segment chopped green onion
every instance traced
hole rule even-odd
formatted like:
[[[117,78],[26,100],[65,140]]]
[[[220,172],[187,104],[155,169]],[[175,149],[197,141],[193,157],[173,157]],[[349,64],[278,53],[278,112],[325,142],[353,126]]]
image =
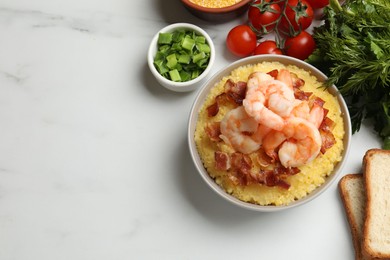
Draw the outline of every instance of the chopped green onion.
[[[193,73],[192,74],[191,77],[194,78],[198,77],[201,73],[199,70],[195,70],[191,72]]]
[[[196,63],[200,60],[206,57],[206,54],[203,52],[201,52],[197,54],[192,57],[192,61],[195,63]]]
[[[165,54],[165,53],[169,52],[170,48],[171,48],[170,45],[161,45],[159,49],[159,51],[161,54]]]
[[[156,62],[155,61],[155,65],[160,73],[160,74],[164,74],[168,72],[169,70],[163,61],[164,60],[160,60]]]
[[[172,51],[176,50],[177,51],[181,51],[182,49],[182,48],[181,44],[176,42],[177,43],[173,43],[170,49]]]
[[[179,64],[180,63],[189,64],[191,61],[191,56],[187,54],[181,54],[178,59]]]
[[[199,68],[203,68],[207,67],[207,60],[208,59],[204,58],[199,60],[195,63],[197,64]]]
[[[197,44],[196,45],[197,49],[201,52],[210,53],[211,49],[210,51],[210,46],[207,44],[199,43]]]
[[[191,79],[191,75],[190,73],[183,70],[181,71],[180,72],[180,76],[182,81],[187,81]]]
[[[172,33],[160,33],[159,36],[158,40],[158,44],[170,44],[172,41],[172,35],[173,37]]]
[[[206,38],[202,36],[196,36],[195,40],[198,44],[199,43],[205,44],[206,42]]]
[[[155,61],[160,61],[166,58],[165,57],[165,56],[163,52],[157,52],[155,57]]]
[[[183,48],[187,50],[192,51],[192,50],[195,45],[195,40],[188,37],[186,37],[183,39],[182,46],[181,44],[182,48]]]
[[[180,29],[178,30],[173,33],[173,37],[172,38],[174,42],[181,42],[181,40],[185,37],[186,33],[187,32],[183,29]]]
[[[166,64],[168,68],[173,69],[174,69],[177,64],[177,62],[176,55],[173,53],[166,57],[167,62]]]
[[[154,64],[159,73],[164,77],[173,81],[182,82],[191,80],[199,76],[204,71],[208,64],[210,59],[210,47],[204,36],[198,35],[195,31],[182,29],[167,33],[160,33],[158,39],[158,49],[154,60]]]
[[[181,78],[179,73],[177,69],[175,69],[170,71],[169,70],[169,74],[170,76],[172,81],[176,81],[177,82],[181,81]]]

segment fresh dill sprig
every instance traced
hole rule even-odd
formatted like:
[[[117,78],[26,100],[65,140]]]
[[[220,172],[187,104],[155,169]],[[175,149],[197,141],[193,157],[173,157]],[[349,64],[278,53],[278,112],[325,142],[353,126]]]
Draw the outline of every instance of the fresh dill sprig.
[[[374,128],[383,139],[385,149],[390,149],[390,0],[348,0],[341,7],[337,0],[330,0],[330,6],[324,9],[325,23],[314,30],[313,36],[317,44],[317,48],[307,61],[322,70],[329,78],[327,84],[336,85],[347,101],[354,133],[358,131],[363,120],[372,119],[374,123]]]

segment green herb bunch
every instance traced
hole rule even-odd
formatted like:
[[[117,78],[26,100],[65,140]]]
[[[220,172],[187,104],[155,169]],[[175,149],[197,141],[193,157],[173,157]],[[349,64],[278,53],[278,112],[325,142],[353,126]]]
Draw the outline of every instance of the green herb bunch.
[[[390,149],[390,0],[348,0],[341,6],[337,0],[330,0],[330,5],[324,11],[324,17],[325,23],[312,33],[318,47],[307,61],[322,70],[329,78],[327,84],[336,85],[347,102],[351,118],[353,132],[359,131],[362,121],[366,119],[373,120],[374,129],[384,141],[383,148]]]

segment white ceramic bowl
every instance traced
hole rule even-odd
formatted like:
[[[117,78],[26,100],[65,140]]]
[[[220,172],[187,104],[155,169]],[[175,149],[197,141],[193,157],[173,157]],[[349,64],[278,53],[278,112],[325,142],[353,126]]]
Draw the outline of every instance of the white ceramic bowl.
[[[292,208],[303,204],[312,200],[318,196],[328,188],[338,176],[342,169],[346,161],[349,152],[351,136],[351,126],[349,113],[345,101],[334,85],[327,90],[338,99],[341,109],[344,122],[345,133],[344,142],[344,150],[342,155],[343,159],[338,163],[333,172],[322,185],[305,197],[301,199],[284,206],[263,206],[242,201],[224,191],[209,175],[203,165],[195,144],[194,137],[195,130],[199,111],[203,103],[211,88],[220,81],[222,77],[229,75],[231,71],[241,66],[259,63],[265,61],[275,61],[287,65],[294,65],[300,68],[311,72],[320,82],[324,82],[327,78],[324,74],[314,67],[307,63],[297,59],[281,55],[259,55],[242,59],[235,62],[218,72],[205,83],[200,90],[195,100],[191,110],[188,125],[188,140],[190,153],[197,170],[203,179],[209,186],[213,190],[225,199],[238,206],[248,209],[265,212],[272,212]]]
[[[151,42],[149,48],[147,57],[148,63],[150,70],[156,79],[161,85],[170,90],[178,92],[185,92],[192,91],[196,89],[201,86],[206,77],[209,73],[214,63],[215,57],[215,48],[212,40],[208,34],[204,30],[197,26],[192,24],[186,23],[176,23],[167,26],[162,29],[156,33]],[[200,35],[203,35],[206,39],[210,47],[210,57],[208,65],[206,69],[196,78],[192,80],[184,82],[175,82],[168,79],[164,77],[158,72],[153,63],[158,48],[157,44],[158,38],[160,33],[165,32],[172,32],[179,29],[184,29],[188,29],[194,31]]]

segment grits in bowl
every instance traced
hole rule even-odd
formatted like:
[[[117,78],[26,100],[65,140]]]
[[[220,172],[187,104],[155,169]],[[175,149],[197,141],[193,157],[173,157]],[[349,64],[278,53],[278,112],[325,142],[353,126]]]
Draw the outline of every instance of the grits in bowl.
[[[265,61],[243,63],[239,66],[234,68],[227,74],[222,76],[208,91],[194,118],[193,135],[193,140],[199,159],[208,175],[222,191],[232,196],[233,200],[260,206],[284,206],[292,204],[307,197],[312,193],[318,193],[319,187],[329,183],[329,179],[340,166],[349,144],[349,127],[345,120],[345,116],[348,112],[340,107],[340,100],[334,94],[329,92],[311,71],[303,69],[290,63],[277,62],[265,59]],[[252,104],[244,101],[249,99],[249,84],[248,80],[255,73],[267,74],[276,80],[283,81],[278,75],[289,71],[294,90],[294,104],[293,108],[304,102],[309,106],[311,112],[315,106],[319,106],[322,112],[318,123],[310,122],[310,133],[315,132],[314,144],[306,144],[307,139],[299,139],[302,132],[298,127],[291,136],[287,134],[295,125],[284,126],[282,130],[269,129],[268,124],[271,119],[261,121],[255,120],[260,125],[265,124],[268,130],[261,132],[259,138],[252,132],[258,130],[238,130],[247,119],[239,116],[234,118],[240,126],[233,129],[233,135],[229,136],[225,131],[231,131],[232,124],[226,126],[227,117],[234,110],[239,110],[252,122],[255,115],[249,113],[248,108]],[[288,149],[281,152],[283,143],[291,142],[294,147],[300,145],[299,149],[292,152]],[[301,117],[292,110],[287,113],[283,112],[283,122],[287,122],[289,118]],[[288,162],[281,160],[285,152],[294,153]],[[251,137],[250,143],[254,140],[257,145],[248,150],[246,140]],[[276,138],[275,132],[285,134],[279,143]],[[315,144],[319,145],[315,152],[310,151]],[[302,163],[293,164],[302,157],[305,157]],[[313,153],[306,158],[304,153]],[[314,124],[318,134],[312,129]],[[308,117],[303,120],[310,121]],[[266,143],[276,144],[270,146]],[[268,138],[271,142],[264,141]]]

